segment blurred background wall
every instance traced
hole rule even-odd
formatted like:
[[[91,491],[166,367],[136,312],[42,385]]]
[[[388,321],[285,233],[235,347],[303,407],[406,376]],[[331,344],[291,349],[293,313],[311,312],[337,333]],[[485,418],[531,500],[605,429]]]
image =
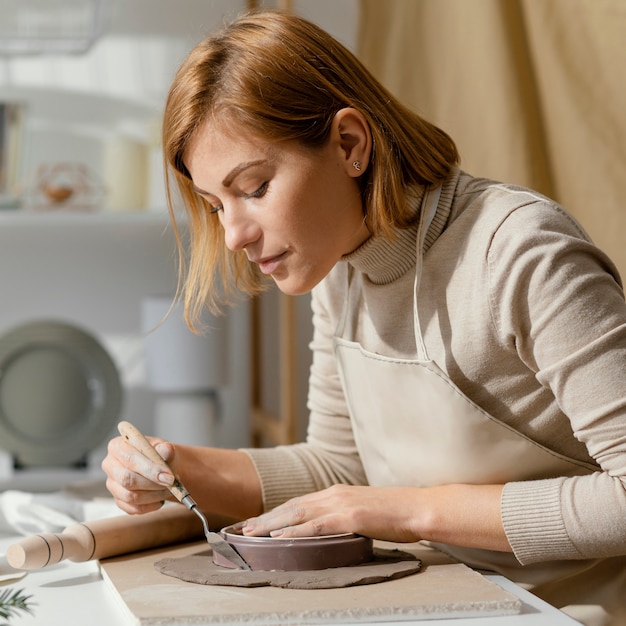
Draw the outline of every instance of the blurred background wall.
[[[619,0],[372,0],[361,0],[358,48],[361,59],[389,89],[426,118],[442,127],[457,141],[462,157],[462,167],[471,174],[527,185],[557,200],[576,216],[595,241],[616,260],[623,277],[626,273],[626,82],[623,75],[626,64],[626,3]]]

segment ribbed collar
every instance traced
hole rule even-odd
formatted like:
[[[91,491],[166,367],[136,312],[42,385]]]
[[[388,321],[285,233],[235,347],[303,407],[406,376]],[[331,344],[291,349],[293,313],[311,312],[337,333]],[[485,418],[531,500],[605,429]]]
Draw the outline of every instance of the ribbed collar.
[[[370,282],[379,285],[389,284],[398,279],[416,264],[416,240],[420,207],[426,189],[422,186],[415,186],[407,195],[407,203],[415,217],[414,223],[407,229],[396,229],[393,241],[383,237],[372,237],[351,253],[343,257],[354,269],[366,275]],[[460,171],[455,167],[444,183],[436,213],[425,237],[424,252],[426,252],[442,233],[446,226],[449,218],[455,190]]]

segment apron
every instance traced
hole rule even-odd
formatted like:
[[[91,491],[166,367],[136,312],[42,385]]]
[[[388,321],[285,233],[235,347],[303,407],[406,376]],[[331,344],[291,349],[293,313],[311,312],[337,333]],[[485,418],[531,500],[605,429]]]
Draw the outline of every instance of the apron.
[[[391,358],[367,351],[350,336],[346,321],[352,308],[350,294],[352,267],[348,273],[348,291],[334,337],[334,349],[356,443],[369,484],[373,486],[410,486],[425,487],[453,483],[478,484],[502,484],[507,482],[587,474],[598,470],[593,465],[565,457],[530,439],[488,413],[467,397],[428,355],[420,327],[418,304],[425,236],[435,214],[441,189],[428,191],[422,202],[417,240],[413,306],[416,359]],[[623,594],[626,587],[626,558],[594,561],[564,561],[521,566],[513,554],[425,542],[474,567],[494,570],[521,584],[531,587],[534,593],[587,624],[600,623],[588,618],[586,611],[604,613],[599,604],[605,604],[607,593],[623,608]],[[617,588],[610,594],[606,582],[609,577]],[[600,577],[595,569],[611,572]]]
[[[592,465],[569,459],[533,441],[483,410],[464,394],[428,355],[421,331],[418,310],[418,299],[423,261],[423,250],[426,233],[435,215],[441,191],[440,186],[426,193],[422,202],[418,232],[413,304],[414,326],[417,358],[410,360],[387,357],[367,351],[345,334],[350,302],[351,268],[349,272],[347,296],[334,338],[334,350],[356,442],[369,484],[375,486],[432,486],[450,483],[484,484],[584,474],[596,470]]]

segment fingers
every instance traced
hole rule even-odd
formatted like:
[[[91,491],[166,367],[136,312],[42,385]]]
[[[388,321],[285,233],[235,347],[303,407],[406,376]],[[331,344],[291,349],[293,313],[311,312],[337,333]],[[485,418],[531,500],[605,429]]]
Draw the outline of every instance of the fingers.
[[[156,510],[162,506],[162,502],[172,497],[167,487],[174,481],[173,475],[165,463],[156,465],[126,442],[121,436],[110,441],[106,458],[102,461],[102,468],[107,476],[106,485],[118,506],[127,513],[143,513]],[[174,455],[173,446],[160,440],[152,440],[158,452],[164,457],[172,459]]]
[[[290,538],[338,534],[355,531],[349,510],[341,505],[341,492],[346,488],[342,486],[336,486],[325,490],[293,499],[260,516],[248,519],[242,524],[242,532],[248,536],[266,536]]]
[[[303,523],[304,510],[298,503],[298,499],[293,499],[269,512],[257,517],[246,520],[242,527],[242,531],[244,535],[255,536],[279,536],[286,527]]]
[[[148,439],[154,446],[156,450],[166,463],[171,467],[174,461],[175,453],[175,447],[171,443],[149,437]]]
[[[159,495],[155,491],[146,492],[118,491],[116,484],[111,485],[107,479],[106,485],[113,497],[116,504],[122,511],[131,514],[142,514],[158,510],[162,507],[166,500],[173,499],[167,491],[162,493],[162,499],[158,499]]]
[[[291,499],[268,513],[246,520],[242,525],[242,532],[248,536],[267,536],[287,538],[353,533],[388,541],[418,541],[422,538],[414,523],[422,489],[406,487],[383,487],[336,485],[327,489]]]

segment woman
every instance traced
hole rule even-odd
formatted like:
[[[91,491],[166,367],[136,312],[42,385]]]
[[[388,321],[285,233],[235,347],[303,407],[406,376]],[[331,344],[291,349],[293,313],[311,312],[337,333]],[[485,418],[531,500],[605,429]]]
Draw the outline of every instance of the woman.
[[[309,398],[310,420],[306,443],[269,449],[223,450],[183,446],[152,440],[204,509],[243,518],[245,534],[289,537],[349,532],[400,542],[425,540],[472,566],[497,570],[578,617],[576,605],[593,605],[599,614],[619,607],[626,585],[626,307],[617,269],[561,207],[535,192],[470,176],[459,169],[456,147],[446,134],[403,107],[337,42],[309,22],[275,12],[244,16],[198,45],[182,65],[170,89],[163,124],[165,156],[187,210],[191,235],[182,287],[189,321],[193,328],[204,306],[219,308],[219,294],[256,293],[269,275],[285,294],[312,293],[314,332]],[[109,489],[123,510],[140,514],[160,507],[173,477],[116,438],[103,464]]]

